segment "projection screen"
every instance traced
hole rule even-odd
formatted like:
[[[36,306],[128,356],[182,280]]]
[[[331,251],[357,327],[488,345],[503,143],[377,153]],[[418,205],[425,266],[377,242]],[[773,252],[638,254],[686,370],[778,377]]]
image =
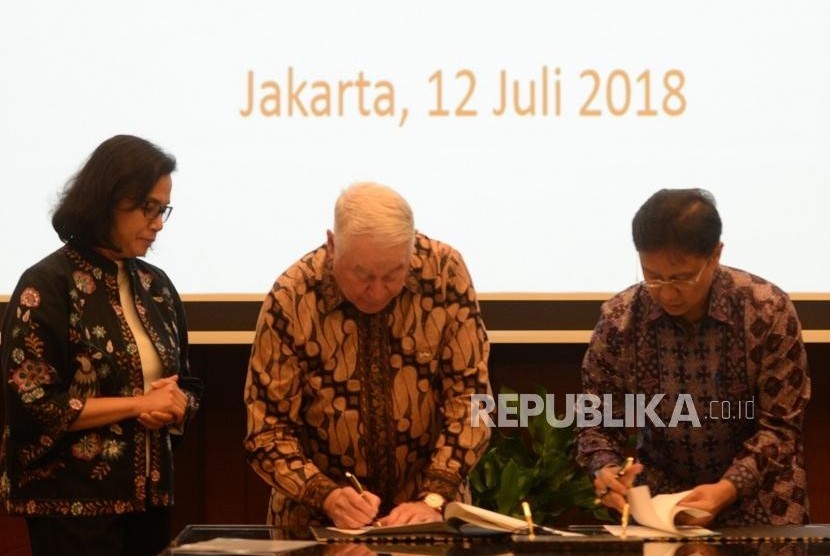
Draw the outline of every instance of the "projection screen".
[[[637,260],[630,237],[630,217],[649,195],[662,187],[703,187],[715,194],[724,220],[724,263],[757,273],[791,292],[830,292],[830,3],[823,1],[457,1],[351,2],[207,1],[33,1],[3,2],[0,8],[0,186],[0,232],[3,238],[0,295],[9,295],[22,271],[60,245],[50,223],[50,211],[61,188],[101,140],[121,132],[147,137],[177,157],[179,168],[173,176],[173,213],[147,259],[166,270],[182,293],[261,293],[291,263],[324,241],[338,191],[355,181],[371,180],[393,186],[412,203],[418,229],[461,250],[480,292],[614,292],[639,280]]]

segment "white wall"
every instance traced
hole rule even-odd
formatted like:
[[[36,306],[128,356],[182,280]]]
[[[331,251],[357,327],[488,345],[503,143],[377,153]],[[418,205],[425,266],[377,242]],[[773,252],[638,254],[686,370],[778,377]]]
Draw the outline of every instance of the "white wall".
[[[661,187],[704,187],[716,194],[724,221],[724,262],[765,276],[790,291],[830,292],[830,1],[521,1],[289,2],[244,0],[232,2],[78,0],[74,2],[17,0],[0,4],[0,235],[3,239],[0,294],[11,292],[21,271],[58,246],[48,215],[59,189],[99,142],[115,133],[133,133],[153,140],[179,158],[179,171],[174,175],[173,214],[148,259],[168,271],[182,293],[264,292],[286,266],[323,241],[338,190],[356,180],[372,179],[394,186],[412,202],[418,228],[461,249],[482,292],[616,291],[636,280],[636,258],[630,239],[630,218],[646,197]],[[361,115],[355,87],[347,91],[341,117],[333,94],[332,117],[288,115],[288,67],[296,80],[309,82],[300,96],[308,110],[320,80],[333,87],[365,75],[364,107],[390,107],[378,94],[394,89],[394,116]],[[495,115],[501,70],[521,82],[524,102],[529,79],[539,80],[544,66],[548,69],[548,116]],[[253,72],[257,104],[265,81],[278,82],[283,94],[281,116],[245,115],[248,72]],[[478,115],[436,117],[436,70],[443,73],[443,106],[452,113],[475,76],[475,88],[466,107]],[[602,110],[598,117],[579,114],[594,85],[586,70],[601,77],[600,91],[589,108]],[[651,117],[636,114],[646,106],[641,73],[649,71]],[[610,99],[621,115],[611,115],[607,103],[607,79],[615,69]],[[683,96],[670,95],[666,114],[664,76]],[[624,72],[630,79],[630,106],[625,109]]]

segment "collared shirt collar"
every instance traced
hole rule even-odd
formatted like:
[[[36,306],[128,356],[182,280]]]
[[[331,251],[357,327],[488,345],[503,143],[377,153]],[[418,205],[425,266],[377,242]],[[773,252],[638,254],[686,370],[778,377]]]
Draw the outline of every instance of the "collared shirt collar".
[[[116,276],[118,273],[118,264],[114,261],[92,248],[73,244],[71,242],[64,244],[64,248],[73,250],[93,265],[99,267],[104,273]],[[127,271],[132,271],[134,264],[134,258],[122,259],[124,267]]]

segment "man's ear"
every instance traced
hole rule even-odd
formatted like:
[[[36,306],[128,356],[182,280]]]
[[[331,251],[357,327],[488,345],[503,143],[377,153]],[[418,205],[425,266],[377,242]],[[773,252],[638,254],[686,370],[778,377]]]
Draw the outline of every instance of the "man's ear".
[[[712,254],[712,258],[716,264],[719,264],[720,257],[724,246],[723,242],[719,242]]]
[[[334,235],[331,230],[326,231],[327,242],[327,248],[329,256],[333,256],[334,252]]]

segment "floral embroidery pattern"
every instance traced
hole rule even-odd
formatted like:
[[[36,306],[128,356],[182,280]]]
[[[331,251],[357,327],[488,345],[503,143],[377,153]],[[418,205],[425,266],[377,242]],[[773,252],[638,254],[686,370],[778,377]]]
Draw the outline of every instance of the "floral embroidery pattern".
[[[40,305],[41,297],[39,292],[35,288],[29,287],[24,289],[20,296],[20,305],[25,307],[32,308],[36,308]]]
[[[102,379],[109,377],[111,373],[111,369],[109,365],[105,363],[102,363],[98,369],[98,376]]]
[[[72,450],[73,456],[81,460],[90,461],[96,457],[101,453],[101,439],[99,435],[94,433],[83,436],[81,440],[72,446]]]
[[[44,396],[44,392],[41,385],[47,385],[52,383],[56,376],[54,369],[45,362],[41,360],[24,360],[23,364],[12,372],[9,381],[12,385],[16,387],[24,403],[30,403]]]
[[[103,357],[101,353],[96,353],[90,354],[84,353],[80,353],[76,355],[75,359],[78,364],[74,373],[72,382],[69,387],[69,393],[73,396],[82,398],[98,395],[100,388],[99,380],[100,370],[97,361],[100,361]]]
[[[113,439],[108,439],[103,442],[102,457],[103,458],[111,461],[120,458],[123,454],[126,446],[125,442],[120,441]]]
[[[111,466],[106,462],[101,462],[96,465],[91,474],[92,478],[98,480],[102,480],[106,478],[109,474],[111,470]]]
[[[10,513],[46,516],[93,516],[140,511],[151,505],[170,505],[171,455],[169,436],[162,430],[150,434],[133,419],[85,431],[69,431],[69,427],[91,395],[128,396],[142,393],[140,361],[122,312],[114,266],[92,253],[84,254],[67,245],[26,271],[9,305],[2,335],[7,355],[4,386],[10,395],[13,418],[6,423],[5,446],[6,468],[0,479],[0,495]],[[166,279],[140,260],[127,263],[136,283],[135,300],[152,341],[163,355],[165,374],[188,371],[180,368],[179,338],[170,337],[170,331],[185,328],[177,320],[182,313],[179,299],[174,296],[164,304],[155,302]],[[77,482],[78,497],[64,498],[57,494],[43,496],[44,481],[60,481],[68,477]],[[153,484],[144,484],[145,473],[153,474]],[[66,333],[57,337],[50,330],[62,330]],[[58,287],[40,288],[46,282]]]
[[[72,275],[76,288],[80,291],[86,294],[92,294],[96,290],[95,281],[91,275],[82,271],[74,271]]]
[[[141,286],[146,290],[149,291],[152,284],[152,276],[140,270],[137,271],[137,272]]]

